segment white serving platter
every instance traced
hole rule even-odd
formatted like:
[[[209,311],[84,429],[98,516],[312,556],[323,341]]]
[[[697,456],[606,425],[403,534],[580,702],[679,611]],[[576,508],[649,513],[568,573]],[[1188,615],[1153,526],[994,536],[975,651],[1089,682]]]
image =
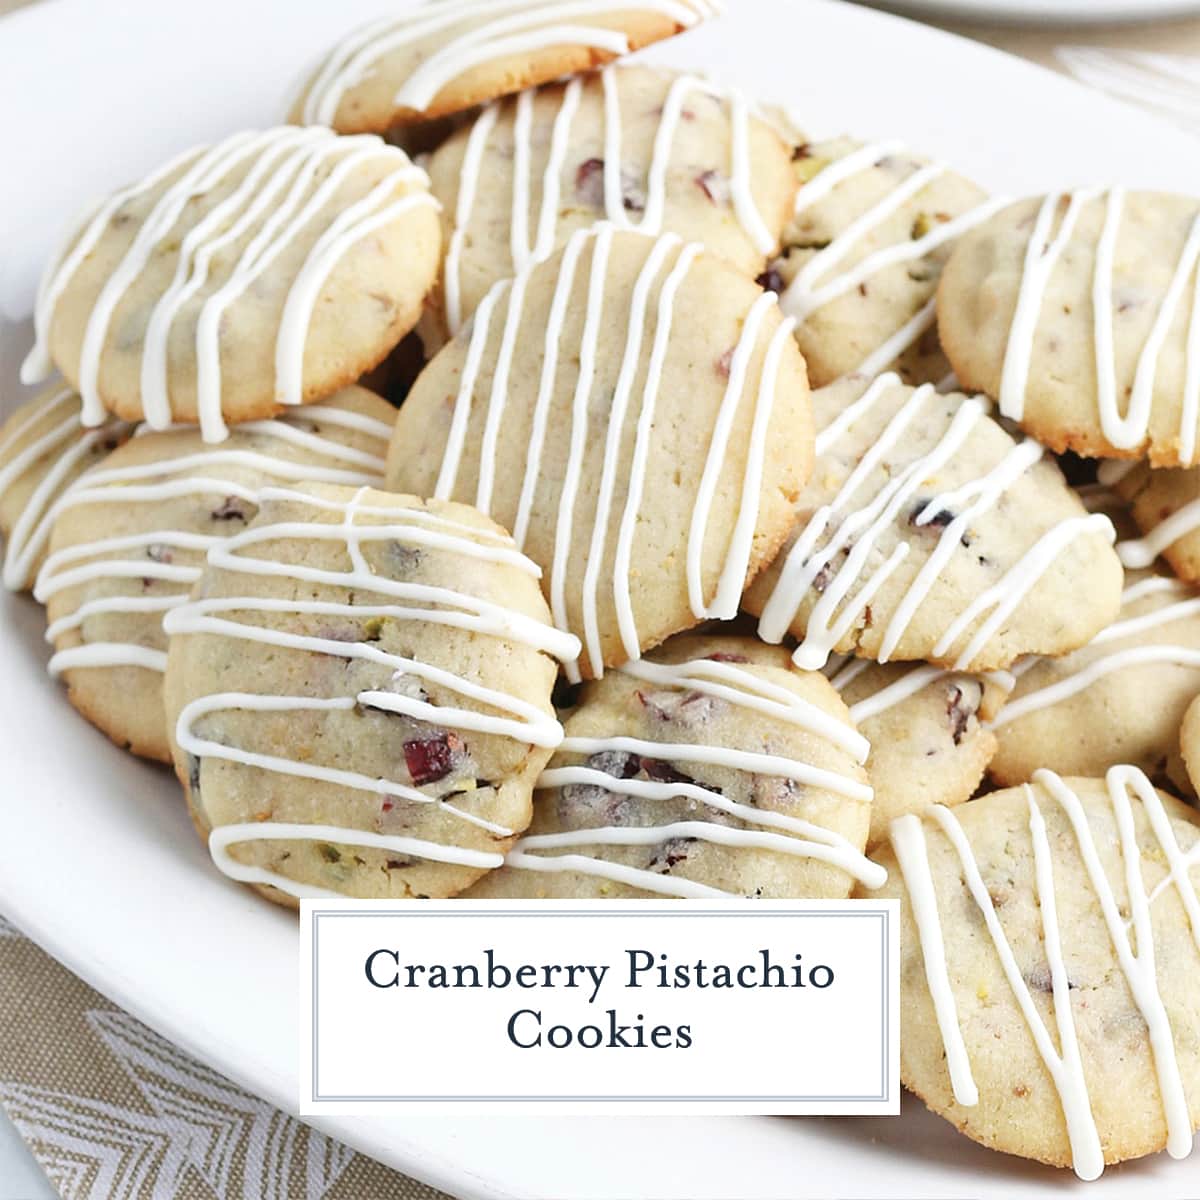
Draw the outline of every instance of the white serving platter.
[[[294,1111],[297,1100],[296,920],[218,876],[192,832],[170,775],[124,756],[77,717],[45,674],[41,614],[29,599],[4,597],[0,607],[0,910],[87,981],[166,1036],[278,1106]],[[384,0],[206,0],[202,2],[47,0],[0,22],[0,111],[4,124],[4,185],[0,192],[0,411],[23,401],[16,369],[30,339],[28,317],[38,268],[61,224],[92,198],[185,145],[244,126],[272,124],[301,71],[342,28],[388,8]],[[710,71],[788,105],[812,134],[898,135],[1008,194],[1108,182],[1200,193],[1200,142],[1135,110],[1000,53],[872,10],[823,0],[732,0],[725,20],[653,51],[657,60]],[[466,1199],[568,1200],[844,1197],[1042,1197],[1078,1190],[1074,1178],[981,1150],[909,1100],[901,1117],[892,1119],[479,1117],[340,1120],[321,1127],[380,1160]],[[1160,1157],[1107,1173],[1088,1196],[1177,1200],[1200,1195],[1200,1156],[1182,1165]]]

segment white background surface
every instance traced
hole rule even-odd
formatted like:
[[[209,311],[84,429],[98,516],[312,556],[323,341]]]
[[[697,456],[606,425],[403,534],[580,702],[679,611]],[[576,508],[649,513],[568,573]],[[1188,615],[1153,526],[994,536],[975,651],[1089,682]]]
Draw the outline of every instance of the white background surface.
[[[294,1110],[296,1097],[296,919],[218,876],[192,833],[172,778],[124,756],[76,717],[43,673],[42,616],[27,599],[0,599],[0,713],[5,767],[0,786],[0,908],[79,974],[154,1028],[275,1103]],[[384,0],[213,0],[185,5],[152,0],[48,0],[0,25],[0,121],[4,121],[5,184],[0,193],[0,358],[0,398],[18,404],[15,369],[30,340],[25,313],[35,272],[56,227],[87,200],[191,141],[274,120],[300,71],[342,27],[384,9]],[[900,135],[1009,194],[1109,181],[1200,193],[1200,156],[1194,139],[1049,73],[979,46],[860,8],[809,0],[735,0],[726,19],[659,49],[655,58],[713,71],[790,105],[813,134]],[[1079,1191],[1071,1178],[977,1148],[910,1100],[899,1119],[675,1118],[474,1118],[348,1119],[321,1127],[397,1167],[465,1197],[746,1197],[762,1200],[783,1196],[1059,1197]],[[1177,1200],[1200,1195],[1200,1156],[1181,1166],[1159,1158],[1111,1171],[1085,1193],[1096,1200]]]

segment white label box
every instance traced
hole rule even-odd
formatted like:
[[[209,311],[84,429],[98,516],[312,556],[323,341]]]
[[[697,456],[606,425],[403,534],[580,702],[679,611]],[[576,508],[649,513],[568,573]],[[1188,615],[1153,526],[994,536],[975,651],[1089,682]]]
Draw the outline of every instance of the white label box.
[[[301,904],[301,1115],[312,1116],[405,1112],[889,1115],[898,1114],[898,914],[896,901],[305,901]]]

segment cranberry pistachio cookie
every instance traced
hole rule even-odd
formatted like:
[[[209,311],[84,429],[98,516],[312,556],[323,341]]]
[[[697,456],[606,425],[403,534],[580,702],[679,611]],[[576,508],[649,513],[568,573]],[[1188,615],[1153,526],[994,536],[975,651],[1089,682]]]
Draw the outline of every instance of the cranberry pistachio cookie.
[[[1179,731],[1184,712],[1200,690],[1200,598],[1178,580],[1146,572],[1129,573],[1117,621],[1100,631],[1088,645],[1060,658],[1030,658],[1014,665],[1015,687],[1005,705],[991,723],[1000,743],[989,769],[992,778],[1005,787],[1028,780],[1040,766],[1065,774],[1097,773],[1124,762],[1162,780],[1179,750]]]
[[[1183,196],[1117,189],[1056,194],[1011,205],[959,240],[944,270],[937,300],[940,339],[962,384],[998,398],[1000,411],[1055,451],[1071,450],[1089,457],[1148,458],[1155,467],[1196,463],[1200,421],[1200,305],[1197,301],[1197,263],[1200,258],[1200,201]]]
[[[219,446],[205,443],[196,428],[141,432],[75,483],[54,505],[50,552],[36,581],[35,596],[47,605],[48,639],[55,647],[49,670],[66,681],[71,702],[115,741],[141,755],[169,761],[170,754],[162,706],[162,676],[168,657],[162,615],[186,601],[190,587],[200,577],[206,552],[216,543],[244,529],[256,513],[258,491],[264,484],[316,481],[347,485],[381,481],[394,412],[386,402],[362,388],[349,388],[332,397],[275,419],[239,424]]]
[[[437,271],[441,239],[436,206],[425,175],[399,150],[372,136],[339,139],[326,129],[286,127],[240,134],[186,152],[104,200],[64,243],[44,274],[35,309],[36,344],[22,370],[26,383],[44,377],[55,365],[82,396],[82,421],[97,426],[108,411],[159,430],[175,422],[199,423],[206,441],[217,441],[226,435],[226,423],[271,417],[286,406],[316,401],[350,384],[382,360],[417,321]]]
[[[531,828],[510,851],[504,868],[485,877],[469,893],[471,898],[600,898],[744,896],[755,898],[844,898],[856,882],[878,887],[883,872],[863,856],[872,793],[861,765],[869,747],[824,676],[749,660],[741,638],[675,638],[643,661],[632,662],[584,686],[576,708],[565,718],[564,739],[538,783]]]
[[[688,28],[720,10],[717,0],[488,0],[426,0],[351,31],[325,55],[293,106],[292,119],[299,123],[329,125],[341,133],[384,133],[393,127],[443,117],[531,87],[589,69]]]
[[[692,75],[640,67],[608,67],[597,73],[532,91],[484,109],[473,124],[456,132],[430,158],[428,167],[434,193],[441,202],[445,246],[440,317],[449,334],[456,333],[494,283],[550,256],[576,231],[604,218],[621,228],[657,235],[668,230],[701,244],[752,276],[777,247],[796,192],[786,145],[770,125],[755,116],[743,94]]]
[[[1193,793],[1200,794],[1200,739],[1200,694],[1189,705],[1184,714],[1179,733],[1180,751],[1182,762]]]
[[[1133,520],[1143,537],[1121,541],[1117,548],[1123,562],[1130,568],[1150,567],[1160,554],[1180,578],[1191,584],[1200,583],[1200,468],[1168,468],[1154,469],[1143,463],[1130,465],[1113,462],[1101,465],[1101,477],[1110,481],[1115,492],[1128,503]]]
[[[793,504],[809,473],[813,432],[804,364],[774,298],[724,262],[671,234],[655,239],[602,224],[572,234],[562,252],[489,291],[468,327],[429,363],[401,408],[387,463],[391,489],[469,502],[513,531],[516,542],[543,570],[543,583],[557,627],[579,635],[585,650],[577,672],[591,677],[706,619],[735,617],[745,584],[775,555],[794,523]]]
[[[863,658],[832,658],[826,668],[831,683],[848,706],[851,718],[872,746],[867,766],[874,793],[867,847],[875,847],[886,839],[892,820],[907,813],[919,813],[935,805],[952,806],[963,803],[975,793],[996,750],[997,739],[989,723],[1003,705],[1008,685],[1003,673],[970,674],[923,663],[875,663]]]
[[[553,629],[537,583],[538,569],[491,520],[463,505],[322,483],[263,490],[258,516],[231,538],[213,546],[188,604],[170,611],[165,693],[173,756],[196,825],[220,870],[286,905],[302,897],[341,895],[381,898],[453,896],[494,866],[530,820],[533,784],[563,735],[550,700],[559,658],[576,653],[574,639]]]
[[[1040,769],[1030,785],[992,793],[952,810],[936,806],[923,818],[904,816],[892,826],[891,847],[877,857],[890,876],[880,895],[901,900],[901,1076],[905,1085],[961,1131],[983,1145],[1097,1178],[1106,1165],[1161,1151],[1183,1158],[1190,1150],[1200,1114],[1200,915],[1200,816],[1175,798],[1155,790],[1137,768],[1117,765],[1103,779],[1065,777]]]
[[[98,463],[132,434],[133,426],[115,419],[89,430],[80,423],[80,397],[68,387],[54,386],[13,411],[0,429],[0,534],[4,539],[3,584],[12,591],[31,588],[46,554],[57,499],[80,475]]]
[[[984,191],[943,164],[919,157],[898,140],[865,144],[843,137],[824,142],[800,144],[793,152],[793,168],[800,185],[780,256],[771,262],[761,281],[781,293],[781,310],[797,320],[796,335],[807,362],[812,386],[822,386],[850,372],[871,376],[894,369],[906,383],[941,382],[950,372],[936,335],[935,294],[941,270],[957,237],[995,212],[1001,201],[987,201]]]
[[[1089,514],[1040,445],[1031,440],[1016,442],[993,418],[986,398],[939,394],[930,383],[913,389],[889,373],[869,382],[855,375],[814,392],[817,460],[812,479],[796,506],[798,524],[782,554],[754,581],[744,601],[765,641],[779,642],[789,633],[802,640],[794,655],[798,666],[819,670],[833,651],[876,660],[924,660],[959,672],[1005,668],[1025,653],[1065,653],[1085,643],[1116,616],[1122,583],[1122,568],[1111,546],[1115,534],[1107,515]]]
[[[848,708],[851,720],[870,745],[866,767],[873,793],[867,849],[885,840],[892,819],[904,813],[920,811],[935,804],[954,805],[969,799],[976,791],[997,744],[988,723],[1001,706],[1009,682],[1002,672],[974,675],[920,663],[877,664],[867,660],[834,655],[823,671]],[[674,638],[663,646],[660,654],[677,654],[683,646],[694,659],[716,656],[719,661],[744,662],[797,672],[789,649],[754,638],[721,632],[710,636],[698,633]]]

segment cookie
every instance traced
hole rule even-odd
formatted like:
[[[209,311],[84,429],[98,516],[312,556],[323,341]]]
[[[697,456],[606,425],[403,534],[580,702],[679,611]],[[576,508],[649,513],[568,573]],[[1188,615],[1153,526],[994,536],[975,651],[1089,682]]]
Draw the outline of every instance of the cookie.
[[[575,673],[592,677],[704,619],[734,617],[745,582],[773,557],[794,522],[792,504],[809,472],[812,434],[803,361],[772,296],[713,256],[671,234],[657,239],[600,225],[573,233],[562,252],[490,291],[467,328],[428,364],[400,411],[388,459],[390,489],[469,502],[513,531],[516,542],[543,570],[542,582],[557,626],[580,636],[585,653]]]
[[[750,661],[737,637],[675,638],[645,660],[629,663],[584,686],[576,708],[565,720],[563,741],[538,782],[532,826],[508,854],[505,867],[485,877],[468,893],[470,898],[602,898],[743,896],[753,898],[845,898],[856,880],[877,887],[883,875],[863,854],[872,793],[861,765],[869,747],[823,676]]]
[[[162,706],[162,677],[168,653],[162,615],[185,601],[191,586],[200,577],[206,551],[217,542],[243,530],[256,512],[258,490],[265,484],[314,480],[347,485],[381,481],[393,410],[382,399],[363,389],[354,388],[276,419],[240,424],[218,447],[205,443],[195,428],[141,433],[84,476],[57,503],[49,554],[37,580],[35,596],[47,605],[47,638],[55,647],[49,670],[66,681],[71,702],[115,741],[140,755],[169,761],[169,748]]]
[[[874,793],[867,846],[873,848],[885,840],[892,820],[907,813],[919,813],[936,804],[949,807],[965,802],[976,792],[998,743],[989,723],[1003,702],[1007,686],[1002,674],[974,675],[925,664],[877,664],[865,659],[835,658],[825,668],[832,684],[847,705],[852,720],[871,745],[867,768]]]
[[[1200,598],[1178,580],[1143,572],[1129,577],[1117,621],[1099,632],[1089,644],[1061,658],[1025,660],[1014,665],[1015,689],[992,723],[1000,744],[988,772],[1004,787],[1028,780],[1040,765],[1062,774],[1098,773],[1122,762],[1136,766],[1157,780],[1163,778],[1172,757],[1178,752],[1179,727],[1187,706],[1200,691]]]
[[[656,235],[668,230],[701,244],[752,276],[777,247],[796,190],[785,145],[774,129],[754,115],[744,95],[695,76],[650,68],[608,67],[593,75],[531,91],[485,109],[470,127],[458,131],[430,157],[428,168],[434,192],[441,202],[445,246],[440,317],[449,333],[456,333],[494,283],[552,255],[576,231],[604,218],[619,227]]]
[[[1200,795],[1200,789],[1197,785],[1200,781],[1200,696],[1196,696],[1185,711],[1179,732],[1180,751],[1183,764],[1193,792]]]
[[[337,895],[380,898],[453,896],[501,861],[504,852],[529,822],[534,781],[563,735],[551,702],[557,657],[577,653],[574,639],[551,628],[535,568],[497,525],[467,506],[326,484],[264,489],[259,515],[233,537],[213,546],[189,603],[168,613],[169,651],[164,691],[176,771],[185,787],[192,816],[219,869],[281,903]]]
[[[1055,451],[1071,450],[1090,457],[1148,458],[1155,467],[1185,465],[1197,461],[1197,427],[1200,422],[1200,304],[1196,304],[1196,266],[1200,253],[1200,201],[1187,197],[1114,188],[1106,192],[1080,191],[1017,202],[961,238],[944,270],[938,293],[938,334],[962,385],[998,398],[1000,411]]]
[[[833,656],[823,672],[849,708],[850,718],[871,747],[865,766],[873,791],[867,849],[885,840],[892,819],[904,813],[920,811],[935,804],[954,805],[969,799],[977,789],[997,743],[988,723],[1000,707],[1011,683],[1003,672],[972,675],[923,664],[877,664],[865,659]],[[790,650],[749,636],[730,635],[723,624],[714,635],[698,633],[670,640],[663,648],[664,653],[685,644],[694,659],[717,653],[725,660],[796,670]]]
[[[1190,583],[1200,583],[1200,468],[1151,469],[1147,464],[1133,464],[1130,470],[1115,469],[1126,464],[1106,463],[1101,468],[1102,477],[1110,482],[1117,494],[1128,503],[1133,519],[1143,536],[1139,538],[1130,537],[1118,543],[1117,552],[1128,568],[1150,567],[1160,554],[1180,578]]]
[[[90,431],[80,424],[80,397],[69,388],[54,386],[13,411],[0,429],[0,534],[4,537],[3,584],[12,591],[31,589],[45,556],[57,500],[79,475],[101,461],[131,434],[133,426],[113,419]]]
[[[329,51],[305,85],[291,112],[296,123],[330,125],[341,133],[384,133],[394,126],[432,120],[593,67],[688,28],[719,11],[717,0],[604,0],[583,4],[551,0],[499,0],[482,4],[466,0],[443,0],[436,4],[418,4],[353,30]]]
[[[788,632],[802,640],[794,655],[798,666],[819,670],[833,651],[884,661],[921,659],[962,672],[1008,667],[1022,653],[1063,653],[1085,643],[1117,615],[1123,572],[1110,546],[1115,534],[1106,516],[1087,513],[1042,448],[1031,440],[1016,442],[991,416],[985,398],[940,394],[927,384],[913,390],[891,373],[868,383],[856,375],[814,392],[817,458],[812,479],[796,507],[798,525],[785,550],[748,590],[744,606],[760,618],[759,632],[764,641],[780,642]]]
[[[761,282],[779,292],[781,309],[797,320],[796,335],[806,360],[812,386],[823,386],[851,372],[871,376],[893,369],[908,384],[942,381],[951,373],[936,336],[935,294],[940,274],[956,238],[994,213],[1003,201],[987,201],[984,191],[946,166],[914,154],[899,140],[866,144],[842,137],[817,143],[802,142],[793,152],[794,172],[800,184],[780,255],[770,263]]]
[[[102,202],[55,256],[44,275],[34,312],[37,343],[21,370],[26,383],[43,378],[55,365],[82,396],[82,421],[97,426],[107,411],[161,430],[173,422],[198,422],[207,441],[224,438],[227,422],[268,418],[287,406],[318,400],[353,382],[384,358],[418,319],[425,295],[436,277],[440,240],[436,203],[427,188],[427,177],[404,154],[375,137],[337,138],[329,130],[282,127],[259,133],[240,133],[214,145],[190,150]]]
[[[880,895],[901,900],[901,1077],[906,1086],[966,1135],[987,1146],[1097,1178],[1105,1165],[1167,1149],[1176,1158],[1189,1153],[1200,1105],[1200,993],[1194,984],[1200,967],[1200,817],[1180,801],[1156,790],[1136,767],[1117,766],[1103,779],[1073,778],[1039,770],[1032,784],[990,794],[952,810],[934,807],[926,817],[904,816],[893,827],[891,849],[878,855],[890,878]]]

